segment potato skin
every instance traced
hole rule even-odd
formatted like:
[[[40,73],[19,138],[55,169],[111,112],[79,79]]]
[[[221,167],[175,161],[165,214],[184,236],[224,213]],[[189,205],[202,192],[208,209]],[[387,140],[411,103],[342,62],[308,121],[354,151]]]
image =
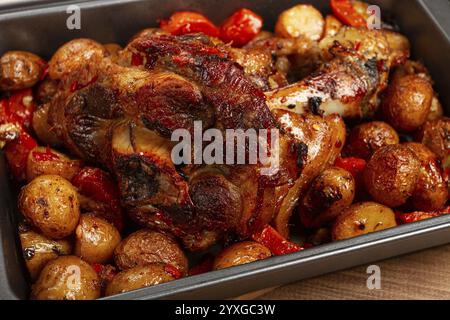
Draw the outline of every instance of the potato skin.
[[[236,243],[224,249],[219,253],[214,262],[213,266],[213,270],[218,270],[231,267],[249,263],[265,259],[271,257],[271,253],[269,249],[261,244],[251,241],[242,242]]]
[[[87,60],[92,62],[99,61],[105,56],[105,48],[100,44],[90,39],[81,38],[72,40],[66,43],[57,50],[49,62],[49,75],[52,80],[60,79],[66,75],[75,71],[86,64]]]
[[[416,140],[429,148],[433,152],[438,156],[441,161],[444,161],[447,156],[448,156],[450,148],[450,118],[445,117],[440,119],[432,121],[427,121],[421,129],[418,134]]]
[[[373,153],[379,149],[388,145],[392,145],[399,144],[400,139],[394,128],[393,128],[385,122],[375,121],[362,124],[357,126],[352,129],[348,137],[344,152],[347,156],[361,158],[368,161],[372,157]]]
[[[406,143],[405,145],[411,149],[421,162],[421,168],[415,190],[409,202],[414,211],[435,211],[443,209],[448,199],[448,191],[447,186],[442,175],[440,166],[438,161],[438,157],[425,146],[423,144],[415,143]]]
[[[35,85],[39,80],[44,70],[45,62],[38,56],[28,52],[20,51],[9,51],[2,55],[0,59],[0,90],[8,91],[11,90],[17,90],[29,88]]]
[[[36,283],[32,286],[31,299],[36,300],[92,300],[100,297],[100,280],[97,274],[91,266],[76,256],[61,256],[49,262],[43,269]]]
[[[142,266],[138,266],[122,271],[116,275],[108,285],[107,284],[105,295],[108,296],[122,293],[137,289],[155,285],[175,280],[176,278],[168,271],[166,263],[153,263]]]
[[[115,249],[121,241],[121,237],[119,231],[114,226],[103,219],[90,214],[85,214],[80,217],[80,220],[75,232],[76,239],[75,240],[75,255],[90,263],[98,263],[103,264],[111,260]]]
[[[21,243],[23,256],[32,281],[34,282],[38,277],[41,271],[47,263],[61,255],[68,255],[72,253],[72,242],[66,239],[60,240],[53,240],[46,237],[24,227],[20,227],[19,232],[20,241]]]
[[[116,248],[114,252],[114,259],[118,267],[122,270],[129,269],[138,266],[145,265],[151,263],[164,263],[169,264],[177,268],[182,274],[186,274],[188,270],[188,262],[184,253],[176,241],[169,236],[159,232],[147,229],[143,229],[131,234],[120,243]]]
[[[420,128],[426,121],[431,109],[432,100],[434,96],[434,91],[429,81],[418,75],[406,75],[406,76],[394,79],[388,88],[385,99],[382,104],[382,109],[385,120],[396,129],[403,132],[412,132]]]
[[[50,129],[50,125],[48,123],[48,116],[50,105],[48,103],[43,105],[38,109],[34,111],[33,115],[32,124],[33,129],[38,138],[41,143],[52,146],[57,146],[61,145],[61,141],[54,132]]]
[[[282,12],[279,16],[275,27],[275,31],[277,35],[287,38],[297,38],[303,36],[314,41],[318,41],[322,36],[325,23],[322,14],[315,8],[312,5],[300,4]]]
[[[27,162],[27,181],[31,181],[37,177],[43,175],[58,175],[70,181],[71,181],[76,174],[81,170],[82,165],[82,161],[78,160],[73,160],[61,153],[49,148],[43,147],[35,147],[29,154]],[[45,157],[40,157],[41,154]]]
[[[363,175],[365,185],[367,190],[374,200],[389,207],[394,208],[398,207],[406,203],[408,199],[413,193],[419,177],[420,166],[420,162],[411,149],[403,145],[391,145],[379,149],[372,157],[368,163]]]
[[[324,33],[323,37],[327,37],[327,36],[331,37],[336,35],[342,27],[343,25],[337,18],[332,15],[327,15],[325,19]]]
[[[38,177],[21,190],[18,203],[20,209],[27,221],[46,236],[55,239],[61,239],[70,235],[75,229],[78,223],[80,214],[77,193],[74,187],[65,179],[59,176],[53,175],[43,175]]]
[[[395,214],[391,209],[382,205],[372,202],[365,202],[352,205],[343,211],[336,220],[332,229],[332,237],[334,241],[337,241],[351,238],[373,232],[379,231],[396,226]]]
[[[324,225],[334,220],[344,208],[352,204],[355,196],[355,181],[351,173],[343,169],[335,167],[331,167],[322,172],[314,181],[300,204],[299,209],[302,224],[309,228],[316,228]]]

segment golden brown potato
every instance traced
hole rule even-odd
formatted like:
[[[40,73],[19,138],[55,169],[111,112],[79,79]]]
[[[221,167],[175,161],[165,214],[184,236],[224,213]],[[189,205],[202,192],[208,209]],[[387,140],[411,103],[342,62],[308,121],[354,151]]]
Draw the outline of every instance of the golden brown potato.
[[[177,268],[182,274],[186,274],[188,269],[188,262],[184,253],[176,241],[169,236],[159,232],[147,229],[143,229],[133,233],[123,240],[116,249],[114,253],[114,259],[118,267],[123,270],[132,268],[136,266],[145,265],[151,263],[164,263],[169,264]]]
[[[325,19],[324,33],[324,37],[330,36],[331,37],[335,36],[343,25],[339,20],[332,15],[327,15]]]
[[[447,186],[442,175],[440,166],[438,161],[438,157],[425,146],[423,144],[415,143],[408,143],[404,144],[411,149],[421,162],[421,168],[415,190],[410,200],[410,203],[413,209],[417,211],[434,211],[443,209],[448,199],[448,193]]]
[[[81,170],[82,165],[82,161],[71,159],[63,154],[47,147],[35,147],[29,154],[27,162],[27,181],[31,181],[37,177],[43,175],[58,175],[70,181],[71,181],[76,174]]]
[[[450,118],[446,117],[440,119],[432,121],[427,121],[424,125],[419,132],[417,136],[417,141],[423,144],[429,148],[433,152],[438,156],[441,161],[444,161],[449,154],[450,146]]]
[[[56,134],[52,131],[48,122],[48,115],[50,104],[44,104],[38,109],[33,113],[32,125],[33,129],[40,142],[47,145],[56,146],[62,145],[60,141]]]
[[[103,219],[90,214],[85,214],[80,217],[79,224],[76,229],[75,233],[76,237],[75,242],[75,254],[84,260],[90,263],[98,263],[102,264],[111,260],[115,249],[121,241],[121,237],[119,231],[114,226]]]
[[[323,34],[325,22],[321,13],[311,5],[299,4],[283,12],[279,16],[275,27],[275,31],[277,35],[287,38],[297,38],[303,36],[314,41],[319,41]]]
[[[425,122],[430,112],[434,93],[433,89],[429,81],[417,75],[408,75],[403,77],[394,79],[389,86],[386,95],[382,104],[382,109],[385,120],[396,129],[403,132],[411,132],[420,128]]]
[[[382,148],[375,152],[368,164],[364,172],[364,182],[367,190],[375,201],[393,208],[398,207],[406,203],[408,199],[413,193],[419,177],[420,167],[420,161],[410,148],[403,145],[391,145]]]
[[[347,156],[361,158],[369,161],[374,152],[385,146],[399,144],[400,139],[396,131],[391,126],[384,122],[375,121],[362,124],[353,128],[348,137],[344,152]]]
[[[35,227],[46,236],[55,239],[61,239],[70,235],[75,229],[78,223],[80,213],[77,192],[70,182],[60,176],[52,175],[43,175],[38,177],[22,189],[19,196],[18,205],[20,210],[26,219]]]
[[[49,76],[55,80],[60,79],[65,75],[72,73],[85,65],[89,61],[96,63],[102,60],[105,54],[105,49],[102,45],[91,39],[75,39],[66,43],[57,50],[49,62]]]
[[[236,243],[224,249],[219,253],[214,262],[213,267],[214,270],[218,270],[231,267],[249,263],[265,259],[271,257],[271,253],[269,249],[261,244],[251,241],[242,242]]]
[[[38,300],[92,300],[100,297],[100,280],[97,274],[91,266],[76,256],[61,256],[49,262],[43,269],[36,283],[32,286],[31,299]]]
[[[339,216],[335,222],[332,229],[332,237],[334,241],[342,240],[394,227],[397,226],[394,212],[389,208],[379,204],[371,202],[365,202],[352,205],[343,211]]]
[[[52,240],[31,230],[25,226],[19,226],[19,236],[20,238],[23,256],[32,281],[35,281],[46,264],[50,261],[61,255],[68,255],[72,253],[72,243],[68,240]]]
[[[31,53],[22,51],[11,51],[4,53],[0,60],[0,90],[8,91],[11,90],[18,90],[33,87],[39,80],[45,67],[45,62],[39,57]]]
[[[177,279],[165,263],[153,263],[142,266],[137,266],[133,268],[125,270],[117,274],[107,286],[106,291],[106,296],[122,293],[171,281]]]
[[[437,96],[435,95],[433,98],[430,111],[427,118],[428,121],[432,121],[437,120],[443,117],[444,115],[444,110]]]
[[[352,204],[355,196],[355,181],[351,173],[343,169],[335,167],[331,167],[320,174],[313,182],[310,188],[301,202],[299,209],[301,220],[303,225],[309,228],[314,228],[322,226],[334,220],[344,208]]]
[[[42,105],[43,104],[48,103],[53,100],[58,91],[58,81],[53,80],[49,78],[47,78],[38,84],[35,96],[36,96],[38,103]]]

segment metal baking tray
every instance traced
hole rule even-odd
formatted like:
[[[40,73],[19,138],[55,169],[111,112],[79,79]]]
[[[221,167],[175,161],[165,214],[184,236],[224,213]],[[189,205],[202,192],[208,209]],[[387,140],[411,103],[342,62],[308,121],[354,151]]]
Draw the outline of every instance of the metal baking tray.
[[[189,10],[202,12],[218,23],[239,7],[248,7],[263,15],[266,29],[272,30],[279,12],[300,2],[299,0],[241,0],[237,1],[209,0],[124,0],[70,1],[8,0],[0,2],[0,54],[11,49],[28,50],[47,58],[64,42],[77,37],[89,37],[104,43],[113,42],[124,44],[136,32],[146,27],[154,26],[159,18],[166,17],[176,10]],[[138,290],[104,299],[209,299],[228,298],[261,289],[286,284],[291,282],[444,244],[450,243],[450,216],[441,217],[348,240],[325,245],[287,256],[276,257],[250,264],[182,279],[168,283]],[[390,12],[402,30],[412,42],[414,57],[421,59],[431,71],[443,104],[450,115],[450,90],[446,90],[450,81],[450,66],[447,61],[450,54],[450,2],[446,0],[373,0],[371,2],[380,6],[383,14]],[[17,236],[17,213],[8,182],[4,159],[0,158],[0,299],[26,299],[29,291]],[[70,30],[66,29],[67,6],[76,3],[81,9],[81,30]],[[325,13],[329,10],[329,0],[303,1],[314,5]]]

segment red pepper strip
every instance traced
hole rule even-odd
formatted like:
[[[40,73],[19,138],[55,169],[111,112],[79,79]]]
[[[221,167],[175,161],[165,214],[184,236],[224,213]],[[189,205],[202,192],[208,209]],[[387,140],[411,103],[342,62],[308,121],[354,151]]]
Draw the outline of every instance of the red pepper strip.
[[[183,276],[181,272],[175,267],[172,265],[168,264],[164,266],[164,270],[169,274],[175,278],[175,279],[179,279]]]
[[[265,246],[275,255],[282,255],[294,253],[303,250],[304,248],[297,244],[289,241],[282,237],[274,228],[268,225],[261,231],[253,234],[253,239],[257,242]]]
[[[16,123],[27,128],[31,126],[33,114],[35,107],[32,90],[30,89],[25,89],[17,92],[12,95],[8,100],[6,111],[7,118],[5,122]]]
[[[350,0],[331,0],[330,5],[333,13],[340,21],[346,25],[354,27],[363,27],[367,28],[367,23],[366,19],[355,10]]]
[[[364,159],[356,158],[338,158],[335,162],[335,166],[343,169],[351,173],[355,179],[356,183],[361,182],[363,173],[367,164],[367,163]]]
[[[201,14],[194,12],[183,11],[174,13],[168,20],[162,20],[160,23],[160,27],[164,30],[174,35],[182,35],[192,33],[197,33],[201,32],[208,36],[217,37],[219,36],[219,29],[207,18]]]
[[[431,212],[418,212],[406,213],[396,212],[396,219],[399,224],[407,224],[425,220],[428,219],[441,216],[444,215],[450,214],[450,207],[448,207],[442,210]]]
[[[15,140],[8,142],[5,147],[5,154],[11,171],[14,177],[17,181],[21,181],[26,179],[26,169],[28,156],[32,149],[37,148],[37,143],[22,127],[19,137]]]
[[[114,181],[109,174],[102,170],[97,168],[85,167],[73,178],[72,183],[79,191],[83,195],[96,201],[109,205],[111,212],[105,212],[104,218],[114,224],[120,232],[123,228],[124,220],[122,209],[120,205],[118,188]]]
[[[188,274],[191,276],[197,275],[209,272],[213,269],[214,260],[214,256],[211,254],[206,254],[205,256],[201,258],[200,262],[189,270]]]
[[[234,13],[228,18],[225,21],[222,25],[220,31],[220,37],[223,41],[227,43],[231,42],[233,46],[240,47],[244,46],[249,42],[261,31],[263,24],[263,19],[258,15],[252,11],[244,8],[239,10]]]
[[[57,154],[53,153],[50,147],[46,147],[45,152],[43,152],[33,151],[32,154],[33,158],[38,161],[50,161],[59,160],[59,156]]]
[[[77,81],[73,81],[75,82],[71,83],[70,90],[72,92],[74,92],[84,88],[94,83],[98,80],[98,76],[96,74],[91,80],[84,84],[77,83],[79,82]]]

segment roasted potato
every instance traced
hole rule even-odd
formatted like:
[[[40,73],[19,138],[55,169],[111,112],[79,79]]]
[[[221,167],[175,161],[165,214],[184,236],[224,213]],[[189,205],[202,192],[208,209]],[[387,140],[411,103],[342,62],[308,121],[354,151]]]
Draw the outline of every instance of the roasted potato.
[[[57,151],[47,147],[36,147],[29,153],[27,162],[26,171],[27,181],[31,181],[37,177],[43,175],[58,175],[70,181],[81,169],[82,165],[82,161],[78,160],[74,160]]]
[[[412,150],[406,146],[402,145],[391,145],[382,148],[375,152],[371,159],[368,163],[363,175],[365,187],[374,200],[390,207],[395,208],[405,204],[414,191],[418,181],[421,165],[419,160]]]
[[[332,37],[336,35],[342,27],[343,25],[337,18],[332,15],[327,15],[325,19],[324,32],[324,37],[328,37],[326,36]]]
[[[143,229],[131,234],[120,243],[115,250],[114,255],[114,259],[118,267],[123,270],[151,263],[164,263],[169,264],[177,268],[182,274],[186,274],[188,269],[188,262],[184,253],[176,241],[169,236],[159,232],[147,229]]]
[[[408,143],[404,144],[411,149],[421,162],[421,166],[418,180],[413,194],[409,202],[414,211],[436,211],[443,208],[448,200],[448,191],[447,186],[442,175],[440,165],[438,161],[438,157],[425,146],[423,144],[415,143]]]
[[[83,214],[80,218],[78,225],[75,232],[76,239],[75,240],[75,255],[90,263],[98,263],[102,264],[111,260],[115,249],[121,241],[121,237],[119,231],[114,226],[103,219],[90,214]]]
[[[375,121],[362,124],[357,126],[352,129],[348,137],[344,152],[346,156],[360,158],[368,160],[372,157],[373,153],[379,149],[388,145],[392,145],[399,144],[400,140],[398,134],[391,126],[384,122]]]
[[[60,240],[53,240],[48,238],[33,231],[26,226],[22,225],[19,229],[19,235],[24,259],[32,281],[34,282],[38,277],[41,271],[47,263],[61,255],[68,255],[72,253],[72,242],[66,239]]]
[[[72,73],[85,65],[87,61],[98,62],[105,56],[106,52],[105,48],[100,44],[90,39],[75,39],[66,43],[57,50],[49,62],[49,75],[51,79],[56,80],[60,79],[66,75]]]
[[[39,57],[31,53],[22,51],[10,51],[3,54],[0,59],[0,90],[7,91],[25,89],[34,86],[39,80],[44,70],[46,63]]]
[[[396,129],[402,132],[413,132],[420,128],[425,122],[430,112],[434,93],[432,86],[429,81],[418,75],[406,75],[406,76],[394,79],[389,86],[385,97],[382,103],[382,111],[385,120]]]
[[[35,95],[39,104],[42,105],[51,102],[58,92],[58,81],[53,80],[49,78],[47,78],[38,84],[35,94]]]
[[[100,297],[100,280],[97,274],[91,266],[76,256],[61,256],[49,262],[43,269],[36,283],[32,286],[31,299],[38,300],[92,300]]]
[[[334,220],[344,208],[352,204],[355,196],[355,181],[351,173],[343,169],[335,167],[331,167],[320,174],[313,182],[310,188],[301,202],[299,208],[301,220],[303,225],[309,228],[313,228],[322,226]]]
[[[47,145],[53,146],[57,146],[61,145],[61,141],[57,136],[51,129],[50,125],[48,123],[48,116],[50,105],[48,103],[43,105],[33,113],[32,126],[34,131],[40,142]]]
[[[347,208],[339,215],[334,224],[332,230],[332,237],[334,241],[347,239],[373,232],[379,231],[397,226],[394,212],[389,208],[379,204],[371,202],[366,202],[355,204]]]
[[[106,286],[106,296],[122,293],[137,289],[155,285],[175,280],[177,278],[171,271],[170,266],[163,263],[153,263],[141,266],[137,266],[123,271],[117,274],[110,283]]]
[[[42,175],[35,179],[22,189],[19,195],[18,204],[20,210],[28,222],[46,236],[55,239],[61,239],[66,237],[73,233],[78,223],[80,213],[77,192],[70,182],[60,176],[52,175]]]
[[[276,34],[282,37],[289,38],[297,38],[302,36],[314,41],[319,41],[323,34],[325,22],[321,13],[311,5],[299,4],[281,13],[278,18],[275,28]]]
[[[250,241],[236,243],[224,249],[219,253],[214,262],[213,267],[214,270],[218,270],[231,267],[249,263],[265,259],[271,257],[271,253],[269,249],[263,245],[256,242]]]
[[[432,121],[437,120],[443,117],[444,117],[444,110],[437,96],[435,95],[433,98],[430,111],[427,118],[428,121]]]
[[[420,130],[417,136],[417,141],[423,144],[429,148],[433,152],[438,156],[441,161],[444,161],[449,154],[450,150],[450,118],[446,117],[440,119],[432,121],[427,121],[424,125]]]

